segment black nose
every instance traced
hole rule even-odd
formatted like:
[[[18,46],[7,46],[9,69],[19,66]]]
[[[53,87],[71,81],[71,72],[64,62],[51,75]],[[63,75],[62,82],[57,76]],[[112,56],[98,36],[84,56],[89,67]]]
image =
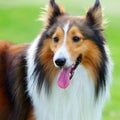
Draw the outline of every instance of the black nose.
[[[60,58],[56,60],[55,61],[56,65],[60,67],[63,67],[65,65],[66,61],[66,59],[64,58]]]

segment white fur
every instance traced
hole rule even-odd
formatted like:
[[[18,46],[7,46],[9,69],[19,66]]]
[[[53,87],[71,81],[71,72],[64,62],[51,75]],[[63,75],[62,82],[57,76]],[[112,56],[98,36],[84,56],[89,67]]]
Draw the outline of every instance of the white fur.
[[[27,84],[28,82],[27,86],[27,90],[30,92],[28,92],[30,96],[34,93],[32,92],[34,91],[29,90],[32,89],[33,90],[34,88],[33,87],[35,87],[35,90],[37,88],[35,86],[38,86],[36,84],[38,83],[34,83],[34,85],[33,84],[35,78],[34,74],[33,76],[32,74],[34,71],[36,64],[34,63],[35,57],[36,52],[38,43],[39,43],[40,37],[41,36],[38,36],[31,45],[27,52],[27,56],[26,57],[28,69],[27,70]]]
[[[67,35],[69,28],[69,21],[68,23],[64,25],[63,29],[64,33],[64,38],[63,43],[59,49],[57,51],[54,56],[54,57],[53,61],[55,66],[58,67],[55,63],[55,61],[59,58],[65,58],[66,59],[66,63],[65,66],[67,67],[72,65],[73,63],[71,60],[70,55],[67,49],[66,44],[67,39]]]
[[[95,88],[94,83],[91,77],[85,67],[81,65],[79,65],[75,72],[75,73],[68,88],[66,89],[62,89],[57,86],[57,75],[55,75],[54,83],[53,84],[51,89],[51,93],[48,95],[46,94],[44,84],[42,87],[41,91],[38,91],[37,86],[37,80],[35,80],[36,76],[33,74],[32,74],[35,67],[34,59],[37,46],[40,37],[39,36],[31,46],[28,51],[27,56],[27,64],[28,68],[27,75],[28,75],[27,80],[27,89],[33,103],[34,108],[34,112],[36,119],[37,120],[100,120],[101,118],[102,109],[107,95],[106,93],[108,93],[109,89],[109,80],[110,78],[108,76],[112,76],[111,75],[110,61],[108,61],[107,66],[108,67],[107,77],[109,78],[107,82],[106,91],[105,90],[103,95],[102,92],[99,96],[97,101],[95,101]]]
[[[65,24],[63,28],[64,32],[64,45],[66,43],[68,30],[69,30],[69,21],[66,25]]]

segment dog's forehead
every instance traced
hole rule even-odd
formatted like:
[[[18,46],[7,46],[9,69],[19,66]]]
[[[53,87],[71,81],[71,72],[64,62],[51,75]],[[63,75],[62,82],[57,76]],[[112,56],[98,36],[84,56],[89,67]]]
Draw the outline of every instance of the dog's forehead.
[[[68,31],[73,27],[75,26],[75,27],[79,29],[82,34],[86,37],[89,37],[93,35],[93,31],[88,25],[84,16],[63,16],[59,18],[58,17],[57,24],[54,26],[61,28],[64,32],[65,27],[66,29],[67,27]]]
[[[94,33],[93,30],[89,26],[86,21],[86,18],[83,16],[75,16],[63,15],[65,16],[58,17],[56,22],[51,26],[47,32],[48,36],[50,36],[54,34],[55,33],[56,33],[57,28],[61,28],[61,31],[62,29],[64,33],[65,28],[67,28],[67,32],[73,28],[71,27],[75,27],[79,29],[77,30],[81,30],[80,31],[83,35],[83,36],[87,38],[91,38],[91,35],[92,37]]]
[[[81,16],[64,16],[59,18],[58,17],[57,25],[63,28],[65,25],[69,23],[69,27],[74,26],[80,27],[81,25],[81,27],[84,26],[85,22],[85,18]]]

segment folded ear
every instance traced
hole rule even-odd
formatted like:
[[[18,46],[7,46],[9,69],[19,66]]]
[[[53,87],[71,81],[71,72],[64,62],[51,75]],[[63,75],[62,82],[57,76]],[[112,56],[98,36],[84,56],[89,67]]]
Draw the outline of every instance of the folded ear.
[[[89,25],[97,29],[102,29],[102,10],[99,0],[96,0],[96,1],[93,7],[91,7],[88,11],[86,15],[86,19]]]
[[[57,4],[56,4],[55,0],[49,0],[49,4],[47,8],[46,19],[46,26],[48,26],[54,24],[57,18],[58,17],[63,15],[64,14],[65,14],[63,7]]]

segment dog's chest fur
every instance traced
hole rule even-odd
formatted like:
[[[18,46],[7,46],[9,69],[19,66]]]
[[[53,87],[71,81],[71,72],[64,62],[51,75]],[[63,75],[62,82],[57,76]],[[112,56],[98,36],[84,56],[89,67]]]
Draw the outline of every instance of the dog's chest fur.
[[[95,101],[95,93],[93,80],[90,77],[87,71],[84,67],[80,65],[76,71],[72,80],[69,87],[68,88],[64,90],[58,87],[56,81],[58,80],[56,79],[55,78],[51,91],[51,93],[47,95],[45,91],[45,89],[44,84],[40,93],[38,90],[35,84],[35,82],[29,91],[31,94],[32,99],[34,107],[35,113],[34,113],[37,119],[38,120],[99,120],[101,115],[101,110],[103,103],[102,105],[102,101],[100,101],[101,103],[97,103],[98,101]]]

